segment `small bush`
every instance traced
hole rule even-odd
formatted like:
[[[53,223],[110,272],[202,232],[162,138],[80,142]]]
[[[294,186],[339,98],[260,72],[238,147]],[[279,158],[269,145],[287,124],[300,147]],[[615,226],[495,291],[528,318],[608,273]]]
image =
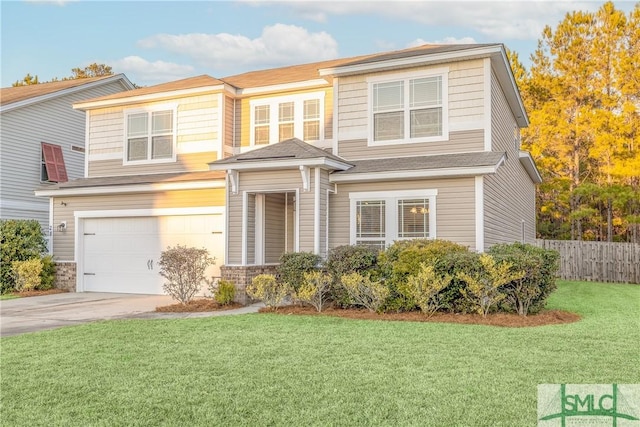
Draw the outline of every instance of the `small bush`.
[[[439,275],[434,271],[434,267],[423,264],[421,270],[418,274],[409,276],[405,287],[404,288],[409,297],[414,300],[423,313],[432,316],[442,305],[442,290],[446,288],[451,282],[452,277],[449,275]]]
[[[231,303],[234,299],[236,291],[235,284],[231,281],[223,280],[219,280],[216,285],[214,290],[210,288],[216,302],[221,305],[227,305]]]
[[[55,263],[52,256],[47,255],[41,258],[42,263],[41,282],[38,288],[40,290],[47,290],[52,289],[54,284],[55,278]]]
[[[39,287],[41,283],[42,261],[38,258],[34,258],[24,261],[14,261],[11,266],[12,272],[14,278],[16,291],[20,292],[33,290]]]
[[[389,295],[389,289],[380,281],[372,281],[369,276],[363,275],[359,273],[349,273],[341,277],[341,283],[345,290],[349,298],[350,304],[355,305],[362,306],[373,312],[379,312]]]
[[[252,279],[252,283],[246,287],[246,292],[251,298],[261,300],[268,307],[276,307],[282,303],[291,293],[291,288],[288,283],[278,281],[274,275],[268,274],[260,274]]]
[[[355,272],[372,276],[377,276],[377,261],[378,251],[366,246],[360,245],[345,245],[336,247],[330,250],[325,265],[325,269],[333,278],[333,282],[331,288],[331,296],[335,303],[344,307],[349,305],[349,298],[339,280],[343,275]]]
[[[294,295],[294,299],[306,304],[310,305],[315,308],[320,313],[327,302],[327,301],[333,279],[330,275],[319,271],[313,271],[304,274],[303,284],[299,288]]]
[[[303,274],[317,269],[321,261],[321,256],[308,252],[292,252],[290,253],[284,253],[280,258],[280,263],[277,268],[278,281],[289,284],[294,290],[297,290],[304,280]]]
[[[0,293],[4,293],[11,292],[15,287],[15,282],[12,273],[12,263],[15,261],[24,261],[40,257],[47,252],[46,242],[40,224],[37,220],[0,220]]]
[[[485,317],[494,306],[507,296],[500,288],[504,285],[512,281],[520,279],[525,275],[524,271],[512,271],[512,265],[506,262],[496,263],[495,259],[490,255],[486,254],[481,254],[480,259],[483,268],[480,273],[471,273],[462,271],[458,272],[458,277],[466,283],[466,288],[461,291],[469,301],[475,308],[477,312]]]
[[[492,246],[488,251],[496,260],[510,263],[514,270],[525,271],[524,276],[505,285],[503,291],[507,294],[503,304],[507,311],[516,311],[520,316],[525,316],[530,313],[537,313],[544,307],[549,296],[556,288],[556,275],[559,268],[559,252],[540,248],[528,244],[514,243]]]
[[[166,293],[176,300],[183,304],[187,304],[201,289],[203,282],[205,282],[205,271],[209,265],[214,264],[214,259],[210,257],[207,250],[177,245],[162,252],[159,263],[160,269],[160,274],[169,281],[162,286]]]

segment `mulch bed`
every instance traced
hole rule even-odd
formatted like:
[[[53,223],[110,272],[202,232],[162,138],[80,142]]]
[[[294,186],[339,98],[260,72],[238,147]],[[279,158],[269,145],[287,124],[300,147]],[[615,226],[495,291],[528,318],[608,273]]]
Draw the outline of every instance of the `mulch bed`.
[[[25,297],[29,297],[47,295],[53,294],[64,293],[68,292],[68,291],[61,289],[51,289],[47,290],[37,290],[18,292],[13,292],[12,294],[21,298]]]
[[[354,308],[347,309],[335,308],[328,308],[319,313],[312,307],[292,305],[280,307],[276,309],[264,307],[259,312],[268,313],[306,315],[319,315],[340,317],[354,319],[382,320],[393,321],[435,322],[488,325],[506,327],[527,327],[577,322],[582,318],[578,314],[557,310],[545,310],[538,314],[524,317],[514,314],[500,313],[490,314],[486,317],[476,314],[463,314],[437,313],[430,317],[418,312],[385,313],[381,314],[373,313],[367,310]]]
[[[229,310],[242,307],[242,305],[234,302],[227,305],[219,305],[214,299],[208,298],[202,298],[200,299],[195,299],[186,304],[178,303],[170,305],[156,307],[156,312],[199,312],[220,311]]]

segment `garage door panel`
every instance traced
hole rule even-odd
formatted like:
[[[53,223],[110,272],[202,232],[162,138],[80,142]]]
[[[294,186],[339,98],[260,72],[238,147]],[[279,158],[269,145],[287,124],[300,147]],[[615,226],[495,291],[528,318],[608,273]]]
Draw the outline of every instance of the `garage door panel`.
[[[159,262],[162,251],[171,246],[180,245],[206,248],[215,260],[215,265],[207,269],[206,276],[219,276],[224,254],[224,236],[219,232],[224,228],[223,215],[186,215],[177,216],[110,218],[93,218],[85,220],[84,225],[83,268],[84,266],[83,289],[87,291],[163,294],[162,284],[166,281],[159,273]]]

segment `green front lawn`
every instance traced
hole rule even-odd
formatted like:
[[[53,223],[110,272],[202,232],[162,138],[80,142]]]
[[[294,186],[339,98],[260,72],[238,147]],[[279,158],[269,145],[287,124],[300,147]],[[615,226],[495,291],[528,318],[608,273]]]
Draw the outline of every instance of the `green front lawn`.
[[[550,308],[574,311],[584,316],[582,321],[571,324],[518,329],[456,324],[367,321],[323,317],[265,314],[178,320],[139,320],[111,321],[1,339],[1,424],[11,426],[167,425],[172,426],[216,425],[313,425],[532,426],[536,424],[536,392],[539,383],[640,383],[640,286],[569,282],[562,282],[550,301]]]
[[[13,299],[20,298],[20,296],[12,293],[9,293],[5,294],[0,294],[0,300],[8,300]]]

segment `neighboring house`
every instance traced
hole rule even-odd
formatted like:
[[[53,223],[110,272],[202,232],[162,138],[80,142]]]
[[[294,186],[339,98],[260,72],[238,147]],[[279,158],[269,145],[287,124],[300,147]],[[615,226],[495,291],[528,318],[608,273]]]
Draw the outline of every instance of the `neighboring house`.
[[[4,88],[0,89],[0,219],[37,219],[46,231],[49,227],[50,208],[48,200],[34,196],[34,190],[45,185],[67,182],[72,179],[84,177],[85,159],[85,141],[87,137],[85,132],[86,114],[73,109],[72,104],[81,100],[130,90],[135,88],[123,74],[114,76],[69,80],[33,85]]]
[[[309,251],[325,256],[333,246],[361,243],[381,249],[398,239],[435,238],[452,240],[481,252],[494,243],[519,241],[532,242],[535,237],[535,185],[542,180],[529,154],[520,150],[519,130],[529,124],[502,44],[425,46],[392,52],[247,73],[220,79],[202,76],[76,103],[74,107],[87,112],[88,134],[88,177],[37,192],[42,196],[51,196],[54,221],[69,224],[66,230],[54,233],[53,250],[57,259],[77,268],[77,291],[162,293],[162,281],[156,266],[161,251],[177,243],[207,247],[218,259],[210,274],[234,280],[241,290],[256,274],[272,271],[282,252]]]

